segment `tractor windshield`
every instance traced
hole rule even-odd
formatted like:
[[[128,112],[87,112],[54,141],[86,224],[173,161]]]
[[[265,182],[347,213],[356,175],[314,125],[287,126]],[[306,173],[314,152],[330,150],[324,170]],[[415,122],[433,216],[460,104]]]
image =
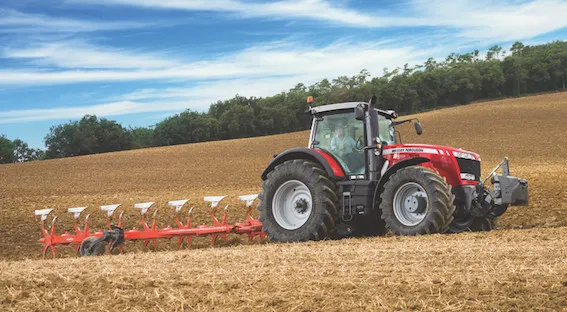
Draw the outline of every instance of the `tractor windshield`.
[[[382,144],[385,145],[391,145],[396,143],[395,134],[395,130],[392,124],[391,120],[381,115],[378,115],[379,131],[379,136]]]
[[[313,146],[325,150],[334,156],[341,164],[347,175],[356,174],[363,174],[365,171],[364,148],[365,144],[364,125],[362,121],[356,120],[354,112],[350,111],[324,115],[318,118],[314,129]]]

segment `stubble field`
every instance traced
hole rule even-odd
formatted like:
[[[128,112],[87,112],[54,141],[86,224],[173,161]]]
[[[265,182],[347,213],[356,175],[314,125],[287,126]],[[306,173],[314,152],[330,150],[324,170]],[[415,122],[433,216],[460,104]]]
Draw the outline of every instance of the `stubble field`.
[[[207,239],[197,239],[194,247],[174,252],[174,242],[161,242],[158,252],[143,253],[139,243],[127,245],[128,254],[90,259],[75,257],[71,248],[58,249],[58,260],[44,260],[40,258],[39,221],[32,210],[54,207],[60,219],[59,230],[71,230],[72,218],[65,210],[69,207],[88,206],[93,228],[102,228],[106,217],[96,207],[105,204],[123,203],[127,227],[137,226],[138,216],[132,205],[137,202],[156,201],[159,207],[158,226],[173,225],[174,211],[165,205],[168,200],[191,198],[196,223],[209,223],[209,210],[201,198],[206,195],[229,195],[229,222],[244,219],[245,209],[235,196],[259,192],[261,172],[274,154],[290,147],[307,145],[307,132],[255,138],[158,148],[56,160],[0,166],[0,310],[156,310],[330,310],[558,310],[567,309],[567,162],[565,158],[567,151],[567,92],[461,106],[418,115],[424,127],[424,134],[418,138],[409,124],[400,128],[404,142],[448,145],[475,151],[481,155],[485,174],[505,156],[510,158],[512,174],[527,179],[530,186],[530,206],[512,207],[499,219],[500,229],[489,233],[471,233],[414,237],[384,237],[296,244],[250,244],[236,236],[210,249]]]

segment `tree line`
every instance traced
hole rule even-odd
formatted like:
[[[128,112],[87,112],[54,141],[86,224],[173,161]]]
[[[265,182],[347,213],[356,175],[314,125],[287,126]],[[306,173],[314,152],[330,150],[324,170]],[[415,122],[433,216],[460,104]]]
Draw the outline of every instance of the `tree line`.
[[[394,109],[400,114],[410,114],[443,107],[466,104],[473,101],[517,96],[535,93],[565,90],[567,77],[567,42],[555,41],[542,45],[526,46],[519,42],[514,43],[508,52],[497,45],[492,46],[483,57],[478,50],[463,54],[452,53],[443,60],[429,59],[422,64],[389,70],[385,69],[380,77],[373,77],[364,69],[352,77],[340,76],[332,80],[325,79],[308,86],[300,83],[290,90],[268,97],[245,97],[237,95],[230,99],[211,104],[207,112],[197,112],[190,109],[167,118],[151,127],[126,128],[114,121],[87,115],[81,119],[52,127],[45,138],[46,152],[21,147],[23,142],[12,141],[12,153],[0,152],[0,162],[22,161],[46,158],[56,158],[150,147],[277,134],[308,129],[311,117],[305,113],[307,108],[306,99],[310,94],[314,98],[313,106],[331,103],[354,101],[365,101],[375,94],[383,108]],[[8,141],[5,137],[0,140],[1,151],[9,150],[9,144],[3,142]]]
[[[28,161],[46,159],[45,151],[29,147],[28,144],[19,139],[16,139],[12,141],[8,139],[5,135],[0,135],[0,164],[8,163],[21,162],[26,162]]]

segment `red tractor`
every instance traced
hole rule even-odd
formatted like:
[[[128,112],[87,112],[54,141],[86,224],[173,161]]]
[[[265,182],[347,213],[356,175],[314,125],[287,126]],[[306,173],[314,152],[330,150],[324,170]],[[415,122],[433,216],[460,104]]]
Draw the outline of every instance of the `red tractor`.
[[[494,228],[497,217],[504,213],[509,205],[528,205],[528,186],[526,180],[510,176],[506,157],[485,179],[481,181],[480,158],[476,153],[451,147],[419,144],[401,144],[396,135],[395,125],[413,121],[418,134],[422,134],[422,127],[417,119],[394,121],[398,116],[395,111],[376,109],[376,96],[368,102],[350,102],[313,107],[309,109],[313,118],[308,148],[293,148],[276,155],[262,174],[263,186],[258,207],[264,231],[272,241],[302,241],[363,235],[384,235],[389,228],[394,235],[415,235],[436,233],[490,230]],[[491,177],[492,188],[484,184]],[[496,173],[501,168],[502,174]]]

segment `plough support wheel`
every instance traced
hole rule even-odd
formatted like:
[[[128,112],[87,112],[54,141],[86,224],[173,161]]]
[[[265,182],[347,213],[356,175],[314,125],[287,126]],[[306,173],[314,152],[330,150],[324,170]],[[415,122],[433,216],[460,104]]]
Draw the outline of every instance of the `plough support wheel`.
[[[99,241],[98,237],[94,236],[91,236],[82,241],[81,246],[80,244],[79,252],[80,256],[96,256],[103,255],[105,252],[105,248],[104,241]]]

